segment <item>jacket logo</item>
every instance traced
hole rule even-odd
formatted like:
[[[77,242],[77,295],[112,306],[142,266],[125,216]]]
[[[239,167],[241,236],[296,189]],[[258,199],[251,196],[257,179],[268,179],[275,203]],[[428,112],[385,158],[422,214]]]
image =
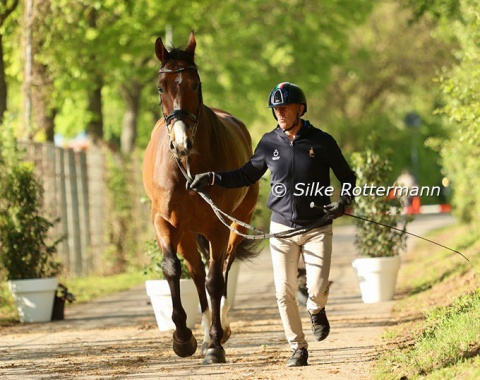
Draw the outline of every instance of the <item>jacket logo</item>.
[[[309,156],[313,158],[314,156],[315,158],[315,153],[313,149],[313,147],[311,147],[309,151]]]
[[[279,152],[276,148],[274,152],[273,151],[273,155],[272,159],[274,160],[276,160],[280,159]]]

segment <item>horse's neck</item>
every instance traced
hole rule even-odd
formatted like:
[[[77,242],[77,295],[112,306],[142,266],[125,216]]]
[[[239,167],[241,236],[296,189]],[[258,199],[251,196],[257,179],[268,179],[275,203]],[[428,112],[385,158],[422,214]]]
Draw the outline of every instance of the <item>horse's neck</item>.
[[[216,131],[221,125],[221,122],[212,108],[209,107],[202,103],[202,109],[198,128],[203,140],[204,140],[207,145],[207,147]]]

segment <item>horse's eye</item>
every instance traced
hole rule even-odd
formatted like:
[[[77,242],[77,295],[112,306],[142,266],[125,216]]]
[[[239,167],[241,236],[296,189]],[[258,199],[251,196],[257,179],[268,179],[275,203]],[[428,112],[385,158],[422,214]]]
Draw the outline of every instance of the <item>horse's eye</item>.
[[[195,82],[192,87],[193,87],[193,89],[196,93],[199,89],[200,84],[199,82]]]
[[[158,87],[158,91],[160,95],[163,94],[164,91],[162,87]]]

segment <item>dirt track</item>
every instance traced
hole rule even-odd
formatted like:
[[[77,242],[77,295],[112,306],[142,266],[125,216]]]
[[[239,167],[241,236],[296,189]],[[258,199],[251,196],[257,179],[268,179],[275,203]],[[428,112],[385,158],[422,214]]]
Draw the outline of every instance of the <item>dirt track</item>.
[[[192,358],[177,358],[171,348],[171,332],[159,332],[143,286],[95,302],[67,307],[65,320],[46,324],[27,324],[10,327],[0,327],[0,379],[163,379],[323,379],[369,379],[371,365],[381,341],[380,337],[385,327],[392,323],[390,312],[393,302],[366,305],[362,303],[351,263],[354,256],[352,240],[354,228],[346,226],[334,228],[334,256],[331,274],[332,285],[327,311],[331,325],[331,334],[325,342],[315,342],[311,333],[307,311],[303,310],[304,327],[309,340],[310,366],[300,368],[286,368],[285,362],[290,352],[285,340],[275,301],[269,253],[265,251],[253,264],[242,264],[234,307],[230,314],[232,336],[225,345],[227,364],[204,366],[199,351]],[[421,217],[409,228],[414,233],[423,234],[429,229],[451,223],[453,219],[447,215],[433,217]],[[198,340],[202,339],[199,313],[194,333]],[[416,241],[410,238],[410,245]]]

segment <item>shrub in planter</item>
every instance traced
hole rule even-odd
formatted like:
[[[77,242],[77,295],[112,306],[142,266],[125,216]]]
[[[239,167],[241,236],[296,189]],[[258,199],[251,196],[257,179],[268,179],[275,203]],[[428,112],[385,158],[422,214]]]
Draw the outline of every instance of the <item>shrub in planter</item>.
[[[406,234],[377,224],[356,220],[356,228],[355,244],[359,257],[384,257],[397,256],[401,250],[406,247]],[[373,221],[405,230],[407,225],[411,221],[411,217],[403,216],[401,201],[397,198],[391,198],[387,196],[362,195],[355,198],[355,213]],[[387,182],[393,168],[388,159],[370,149],[363,152],[352,154],[352,165],[357,177],[357,186],[364,188],[362,186],[389,187]]]
[[[386,227],[391,226],[405,231],[407,225],[412,218],[402,215],[403,208],[399,199],[383,196],[362,194],[356,197],[355,214],[386,226],[381,225],[357,219],[356,226],[355,244],[359,257],[353,261],[352,265],[356,273],[363,301],[367,303],[381,302],[392,299],[394,295],[397,275],[400,265],[399,252],[406,247],[406,233]],[[357,177],[357,185],[362,189],[365,185],[377,188],[381,186],[388,188],[387,182],[392,170],[389,160],[377,153],[370,148],[363,152],[352,155],[352,165]]]
[[[35,176],[33,163],[18,160],[20,153],[15,143],[11,143],[4,132],[1,136],[0,155],[0,186],[2,193],[0,200],[0,262],[6,271],[7,277],[10,280],[54,277],[60,272],[60,264],[57,259],[56,248],[61,239],[49,243],[48,233],[53,223],[42,216],[43,188]]]
[[[22,322],[41,322],[50,320],[57,283],[55,277],[60,271],[61,267],[56,254],[56,246],[61,240],[50,242],[48,233],[53,224],[42,215],[43,188],[35,176],[33,164],[21,161],[16,142],[8,128],[3,128],[0,134],[0,187],[2,195],[0,199],[0,264],[8,280]],[[16,292],[25,290],[32,294],[32,300],[28,299],[26,295],[17,295]],[[42,316],[37,319],[34,313],[43,305]],[[34,281],[38,279],[46,279],[40,284]],[[42,300],[43,296],[47,296],[47,301]]]
[[[40,209],[41,205],[42,189],[33,173],[33,165],[23,162],[7,171],[2,185],[3,195],[0,201],[0,256],[1,262],[6,271],[9,280],[53,277],[59,273],[60,265],[56,258],[56,247],[60,239],[48,244],[48,232],[53,224],[41,215]]]

